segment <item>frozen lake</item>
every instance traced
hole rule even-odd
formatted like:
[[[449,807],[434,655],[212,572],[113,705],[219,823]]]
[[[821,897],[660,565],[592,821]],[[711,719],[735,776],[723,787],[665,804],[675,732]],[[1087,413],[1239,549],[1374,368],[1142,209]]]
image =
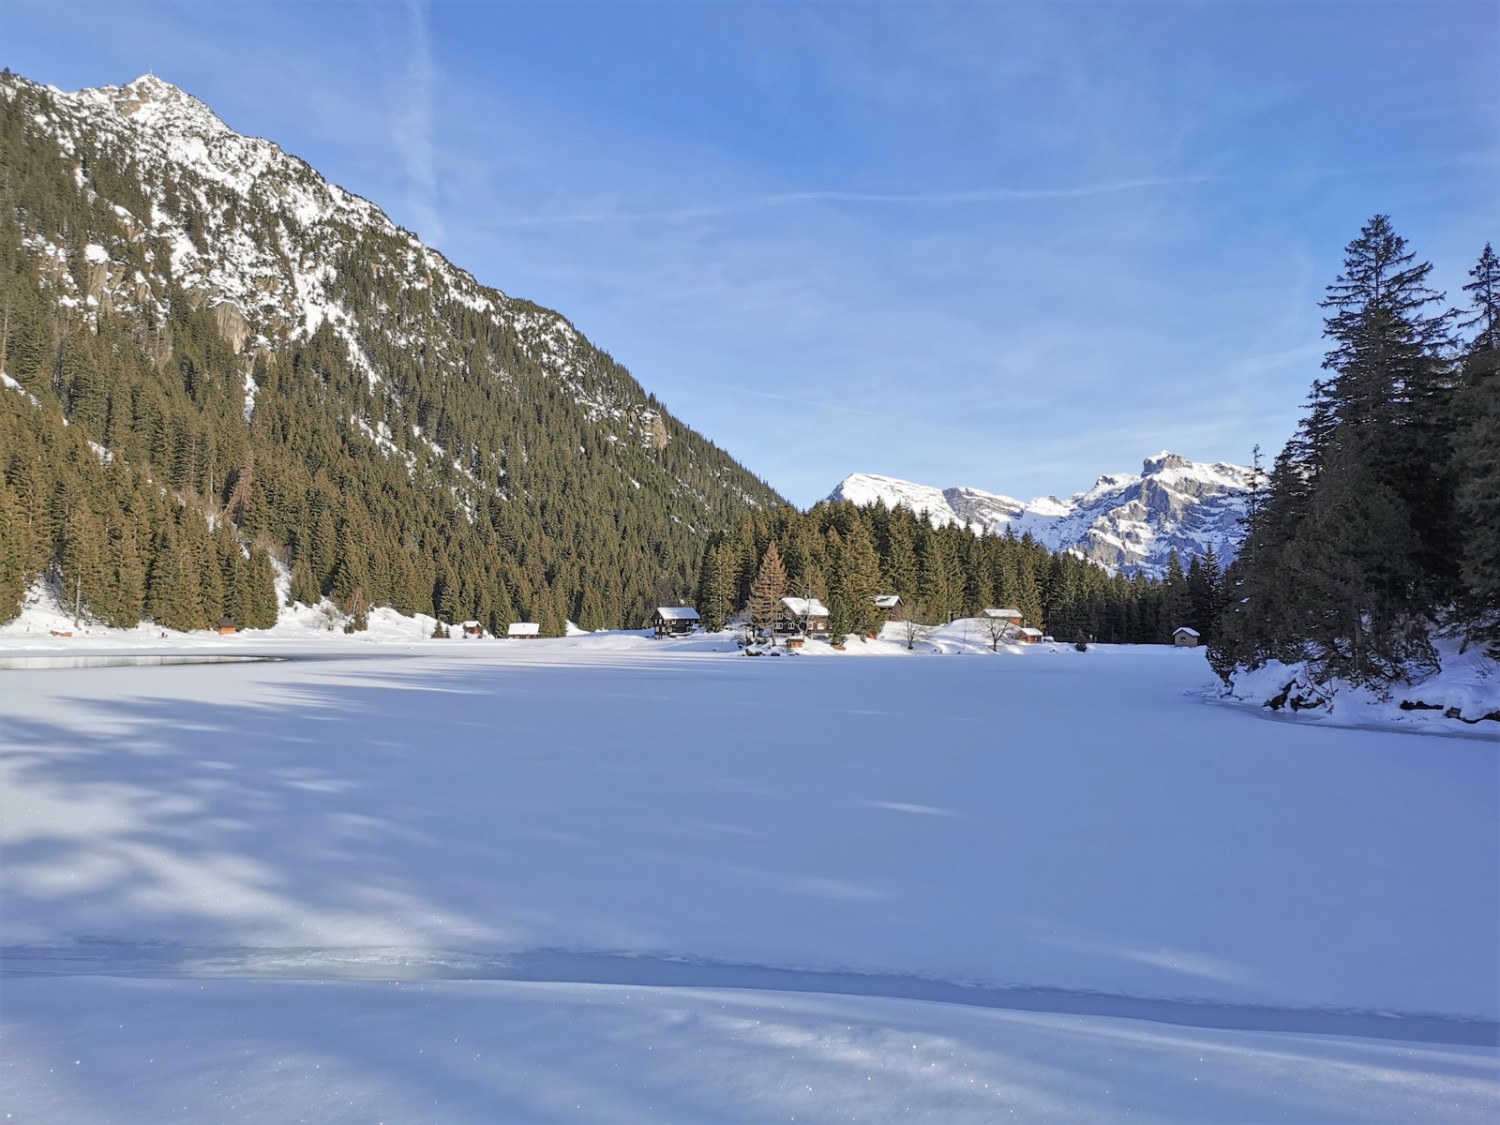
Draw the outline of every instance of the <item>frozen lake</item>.
[[[749,659],[688,644],[605,636],[526,645],[439,644],[345,660],[1,672],[7,1040],[47,1054],[115,1050],[120,1075],[192,1023],[195,1043],[236,1040],[231,1013],[255,1022],[257,1044],[291,1050],[273,1015],[299,1003],[378,1007],[396,979],[430,994],[404,1025],[434,1034],[470,999],[542,1027],[574,1004],[579,1040],[608,1055],[599,997],[634,986],[652,1021],[719,988],[741,1005],[793,1005],[803,1034],[818,1035],[809,1004],[844,1025],[948,1027],[991,1064],[1025,1018],[1064,1027],[1170,1027],[1185,1051],[1211,1037],[1270,1036],[1316,1074],[1342,1074],[1350,1096],[1371,1086],[1319,1055],[1338,1035],[1376,1052],[1379,1040],[1426,1044],[1397,1068],[1415,1105],[1443,1094],[1479,1117],[1497,1107],[1493,1043],[1500,1006],[1500,783],[1495,742],[1280,723],[1200,698],[1211,677],[1200,654],[1153,648],[897,657]],[[63,1017],[71,1004],[132,1020],[146,1007],[179,1013],[143,1039],[78,1036]],[[21,1068],[0,1077],[0,1091],[59,1113],[80,1090]],[[719,1079],[674,1077],[630,1063],[644,1089],[659,1083],[657,1117],[702,1116],[672,1096]],[[1253,1104],[1230,1052],[1199,1118]],[[161,1105],[127,1098],[113,1081],[113,1113],[146,1121]],[[834,1081],[803,1112],[836,1118],[845,1104]],[[507,1086],[516,1115],[567,1115]],[[1166,1097],[1169,1051],[1135,1093]],[[207,1060],[179,1075],[182,1089],[225,1077]],[[938,1103],[962,1117],[996,1112],[983,1100]],[[739,1068],[762,1078],[771,1059],[746,1046]],[[414,1062],[411,1084],[447,1090],[440,1074]],[[481,1021],[501,1054],[525,1040]],[[478,1094],[451,1107],[480,1120],[488,1103]],[[341,1056],[359,1090],[360,1058]]]

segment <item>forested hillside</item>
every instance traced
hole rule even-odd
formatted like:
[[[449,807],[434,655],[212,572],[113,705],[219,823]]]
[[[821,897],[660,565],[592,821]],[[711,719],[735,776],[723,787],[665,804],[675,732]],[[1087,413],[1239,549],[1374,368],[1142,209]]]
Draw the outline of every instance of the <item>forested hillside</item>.
[[[707,535],[746,513],[782,503],[771,489],[665,411],[626,371],[554,313],[480,285],[365,202],[338,189],[269,142],[238,136],[198,102],[157,79],[68,95],[7,73],[0,80],[0,582],[0,621],[13,616],[26,589],[44,577],[87,616],[125,627],[147,618],[178,629],[204,627],[226,612],[248,626],[274,621],[273,557],[290,569],[292,597],[310,604],[330,595],[357,628],[369,606],[480,620],[493,629],[525,617],[558,634],[568,618],[587,628],[639,626],[652,605],[690,594]]]
[[[1253,496],[1246,543],[1228,575],[1227,608],[1211,658],[1223,678],[1270,662],[1308,663],[1315,677],[1375,685],[1420,677],[1435,666],[1434,632],[1500,647],[1500,261],[1487,244],[1471,272],[1463,308],[1453,309],[1427,284],[1432,266],[1418,260],[1384,215],[1374,217],[1348,246],[1343,271],[1326,292],[1327,377],[1315,383],[1300,428],[1275,460],[1266,492]]]

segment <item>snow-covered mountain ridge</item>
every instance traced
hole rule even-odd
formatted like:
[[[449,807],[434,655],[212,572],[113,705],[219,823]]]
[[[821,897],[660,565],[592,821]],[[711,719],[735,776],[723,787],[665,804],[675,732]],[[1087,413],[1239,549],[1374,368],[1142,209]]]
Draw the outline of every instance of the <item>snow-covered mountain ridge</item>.
[[[11,84],[45,90],[49,111],[33,116],[38,129],[52,136],[80,186],[93,185],[101,156],[137,193],[141,206],[112,206],[126,237],[85,247],[88,268],[81,277],[68,245],[33,237],[28,244],[62,303],[90,318],[103,314],[142,315],[159,324],[170,314],[164,292],[169,280],[212,310],[221,333],[236,353],[246,355],[245,412],[252,413],[257,389],[247,376],[251,354],[331,327],[377,397],[391,392],[375,353],[383,348],[432,351],[432,360],[469,379],[488,375],[505,384],[510,374],[500,362],[477,372],[462,340],[451,339],[457,322],[487,320],[513,334],[521,351],[574,400],[589,420],[610,427],[610,441],[626,439],[658,451],[676,435],[663,411],[630,377],[600,353],[561,315],[483,284],[388,218],[378,206],[335,185],[269,140],[237,134],[200,100],[152,74],[123,85],[64,91],[8,74],[0,96],[15,97]],[[479,481],[504,487],[502,465],[480,466],[417,425],[393,436],[378,417],[352,420],[390,453],[453,465],[461,484]],[[369,302],[370,291],[398,280],[402,300]],[[763,503],[763,490],[730,486],[746,504]]]
[[[1009,496],[966,487],[937,488],[873,474],[855,473],[840,483],[828,498],[864,505],[875,503],[927,513],[935,526],[958,524],[977,532],[1028,534],[1051,549],[1073,551],[1112,570],[1164,575],[1170,553],[1175,550],[1184,562],[1211,549],[1224,564],[1236,554],[1243,518],[1254,475],[1252,468],[1220,462],[1202,463],[1165,451],[1144,460],[1140,474],[1101,475],[1091,488],[1063,499],[1050,495],[1023,502]]]

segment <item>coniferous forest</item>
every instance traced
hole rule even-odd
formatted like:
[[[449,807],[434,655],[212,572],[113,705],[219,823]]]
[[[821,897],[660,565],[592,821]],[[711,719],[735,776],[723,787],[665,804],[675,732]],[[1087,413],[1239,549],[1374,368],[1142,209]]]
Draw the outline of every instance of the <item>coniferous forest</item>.
[[[706,628],[717,629],[741,613],[756,617],[754,583],[772,546],[785,571],[784,594],[823,600],[836,633],[868,633],[886,619],[871,600],[877,595],[897,594],[903,602],[898,615],[932,625],[976,615],[987,606],[1019,609],[1026,625],[1044,630],[1063,642],[1152,643],[1169,641],[1174,628],[1188,626],[1211,638],[1217,625],[1222,586],[1218,562],[1212,552],[1184,568],[1174,553],[1164,580],[1114,574],[1069,552],[1053,552],[1027,536],[976,534],[955,524],[935,529],[926,515],[908,509],[825,501],[803,514],[789,508],[750,513],[710,539],[700,569],[696,604]]]
[[[1469,643],[1500,643],[1500,260],[1486,244],[1464,287],[1467,300],[1456,310],[1427,285],[1432,265],[1419,261],[1385,216],[1375,216],[1348,245],[1343,270],[1325,293],[1326,377],[1315,382],[1298,430],[1273,462],[1266,488],[1252,499],[1245,542],[1226,576],[1226,607],[1209,657],[1221,677],[1274,660],[1310,663],[1317,676],[1376,686],[1421,674],[1437,663],[1432,634],[1444,631]]]

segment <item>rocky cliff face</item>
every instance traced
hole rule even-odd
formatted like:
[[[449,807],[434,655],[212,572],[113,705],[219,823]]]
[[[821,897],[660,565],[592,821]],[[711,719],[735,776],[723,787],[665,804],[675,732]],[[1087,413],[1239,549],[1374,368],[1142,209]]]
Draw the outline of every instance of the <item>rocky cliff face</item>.
[[[1092,488],[1061,500],[1051,495],[1026,502],[972,488],[939,489],[871,474],[856,474],[843,481],[829,497],[864,504],[874,502],[928,512],[935,525],[958,523],[980,532],[1027,534],[1055,550],[1071,550],[1111,570],[1161,576],[1174,549],[1184,562],[1211,549],[1226,564],[1236,553],[1253,474],[1247,467],[1223,463],[1199,463],[1166,451],[1144,460],[1140,474],[1113,474],[1099,477]]]

